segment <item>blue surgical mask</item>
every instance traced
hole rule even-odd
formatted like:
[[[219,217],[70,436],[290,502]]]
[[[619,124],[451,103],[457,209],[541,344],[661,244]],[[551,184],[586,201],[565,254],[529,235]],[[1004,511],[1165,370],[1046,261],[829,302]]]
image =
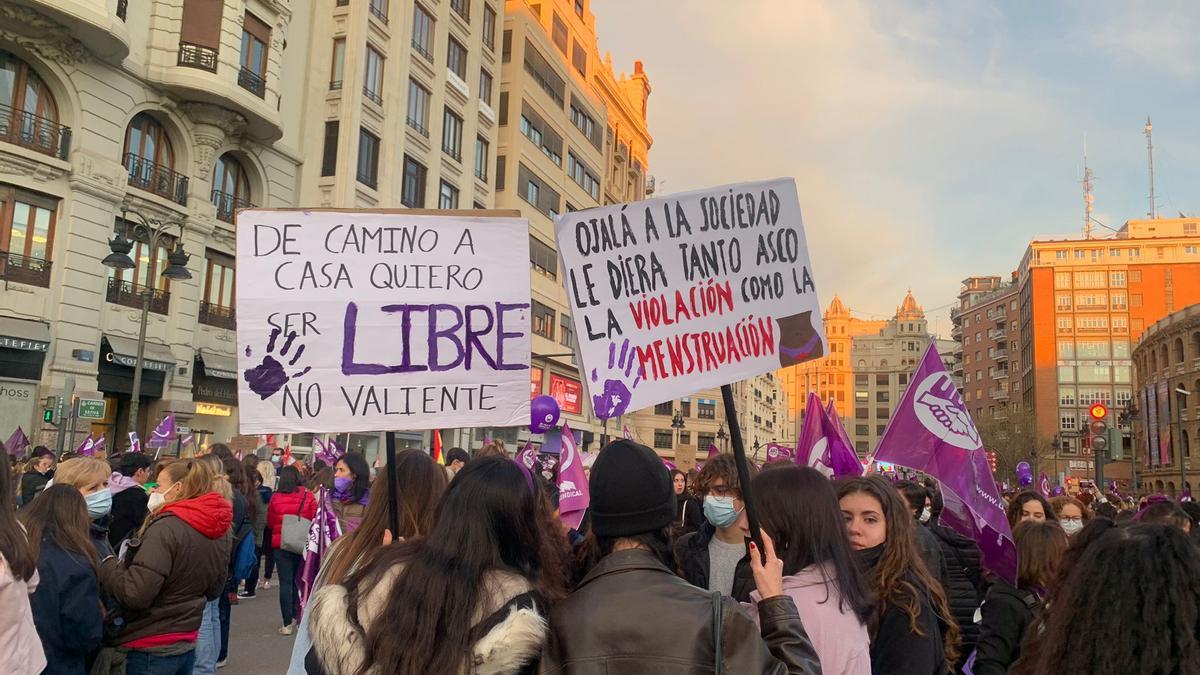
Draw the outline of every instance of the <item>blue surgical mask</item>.
[[[727,528],[733,526],[737,521],[741,511],[735,508],[733,497],[718,497],[710,495],[705,497],[703,505],[703,512],[709,523],[718,528]]]
[[[110,513],[112,506],[112,496],[109,488],[105,488],[89,495],[85,499],[89,517],[93,520],[98,519]]]

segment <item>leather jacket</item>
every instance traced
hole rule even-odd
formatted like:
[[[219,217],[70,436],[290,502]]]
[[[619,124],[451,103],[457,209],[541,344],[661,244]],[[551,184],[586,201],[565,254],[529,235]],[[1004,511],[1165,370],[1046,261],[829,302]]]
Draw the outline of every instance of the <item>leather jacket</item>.
[[[619,672],[625,675],[681,675],[714,670],[715,650],[712,640],[714,616],[712,594],[679,578],[651,552],[637,549],[617,551],[604,558],[586,575],[574,592],[551,611],[551,635],[541,670],[543,674],[602,675]],[[722,597],[722,643],[724,672],[733,675],[820,674],[820,663],[791,598],[785,595],[766,599],[759,604],[762,631],[734,599]]]

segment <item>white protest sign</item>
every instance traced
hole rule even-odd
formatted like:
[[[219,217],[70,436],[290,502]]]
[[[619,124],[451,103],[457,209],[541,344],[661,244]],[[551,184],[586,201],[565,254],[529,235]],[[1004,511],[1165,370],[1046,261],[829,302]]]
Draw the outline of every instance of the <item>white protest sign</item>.
[[[795,187],[791,178],[711,189],[563,214],[556,220],[556,234],[581,358],[580,371],[597,417],[605,419],[695,392],[824,356],[828,350]]]
[[[434,216],[401,212],[248,210],[239,212],[237,226],[237,330],[239,357],[239,413],[241,434],[425,429],[429,428],[522,425],[529,423],[530,299],[527,220],[515,217],[490,217],[462,212]]]

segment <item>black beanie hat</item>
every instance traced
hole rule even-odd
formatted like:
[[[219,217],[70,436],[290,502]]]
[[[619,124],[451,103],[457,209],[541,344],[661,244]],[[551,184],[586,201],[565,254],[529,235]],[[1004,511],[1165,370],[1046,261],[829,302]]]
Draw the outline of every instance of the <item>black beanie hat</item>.
[[[605,447],[594,462],[590,476],[590,505],[591,529],[600,538],[628,536],[660,530],[670,524],[676,516],[676,500],[670,475],[660,458],[649,447],[627,440],[618,440]]]

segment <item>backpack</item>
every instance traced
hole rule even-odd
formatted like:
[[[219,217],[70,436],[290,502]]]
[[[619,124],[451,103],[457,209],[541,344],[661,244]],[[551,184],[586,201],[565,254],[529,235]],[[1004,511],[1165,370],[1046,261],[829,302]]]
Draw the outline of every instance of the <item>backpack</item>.
[[[232,558],[232,573],[235,580],[241,582],[250,576],[258,562],[254,538],[252,525],[246,524],[240,529],[235,537],[234,552]]]

